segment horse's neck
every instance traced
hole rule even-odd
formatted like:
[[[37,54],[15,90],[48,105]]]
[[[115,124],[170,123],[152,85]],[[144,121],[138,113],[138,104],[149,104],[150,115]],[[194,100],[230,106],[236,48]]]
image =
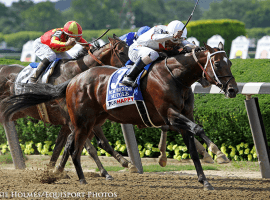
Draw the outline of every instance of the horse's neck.
[[[169,61],[168,67],[172,72],[176,79],[183,83],[186,86],[190,86],[195,82],[202,77],[202,70],[198,63],[195,60],[192,54],[189,56],[183,55],[179,55],[172,57]],[[195,53],[196,57],[203,67],[204,67],[206,58],[205,53],[206,52],[197,52],[199,53]]]
[[[105,45],[99,49],[93,52],[93,56],[97,58],[96,59],[100,60],[101,62],[105,64],[104,61],[105,63],[108,59],[106,58],[109,56],[110,50],[110,43],[109,43]],[[88,54],[84,59],[84,62],[89,68],[93,66],[97,66],[100,65],[92,56]]]

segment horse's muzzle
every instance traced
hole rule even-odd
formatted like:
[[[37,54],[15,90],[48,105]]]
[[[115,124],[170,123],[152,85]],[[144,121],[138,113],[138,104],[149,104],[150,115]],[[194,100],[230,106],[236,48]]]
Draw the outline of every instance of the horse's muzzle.
[[[226,91],[225,93],[226,97],[231,98],[235,98],[237,93],[238,93],[238,87],[237,86],[233,87],[234,86],[229,86]]]

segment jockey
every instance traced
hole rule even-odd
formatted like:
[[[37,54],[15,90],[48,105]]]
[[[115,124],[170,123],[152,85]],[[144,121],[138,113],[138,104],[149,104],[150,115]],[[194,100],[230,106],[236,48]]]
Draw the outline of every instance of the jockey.
[[[145,26],[141,27],[137,32],[130,32],[124,35],[119,37],[119,39],[123,40],[124,41],[129,45],[127,46],[131,46],[135,40],[137,40],[138,37],[147,31],[151,29],[150,28],[149,26]]]
[[[57,58],[64,59],[72,59],[76,55],[72,55],[66,52],[76,45],[76,41],[82,43],[87,43],[87,41],[82,38],[82,28],[76,21],[70,21],[65,24],[63,28],[59,28],[53,29],[45,33],[34,41],[34,49],[35,53],[41,60],[34,74],[30,78],[30,83],[35,83],[40,75],[48,66],[52,62]],[[83,45],[85,49],[89,50],[92,45],[85,44],[87,45]]]
[[[159,53],[157,51],[167,50],[173,48],[174,46],[194,48],[197,47],[193,44],[188,42],[189,41],[184,40],[187,36],[187,30],[186,28],[182,31],[184,24],[178,20],[174,20],[167,25],[169,26],[161,25],[155,26],[145,33],[140,36],[129,48],[129,57],[131,61],[135,63],[126,76],[123,78],[122,83],[128,86],[133,86],[135,80],[145,66],[154,61],[159,57]]]

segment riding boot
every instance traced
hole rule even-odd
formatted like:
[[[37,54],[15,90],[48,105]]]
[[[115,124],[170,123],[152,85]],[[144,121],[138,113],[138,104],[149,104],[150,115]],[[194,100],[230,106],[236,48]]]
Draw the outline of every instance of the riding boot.
[[[145,65],[141,59],[141,58],[137,60],[130,70],[127,75],[123,78],[122,83],[127,86],[134,86],[134,83],[137,77],[146,65]]]
[[[43,71],[47,68],[50,63],[50,61],[46,58],[44,58],[39,64],[37,67],[36,71],[34,73],[30,78],[30,83],[36,83],[38,79],[38,78]]]

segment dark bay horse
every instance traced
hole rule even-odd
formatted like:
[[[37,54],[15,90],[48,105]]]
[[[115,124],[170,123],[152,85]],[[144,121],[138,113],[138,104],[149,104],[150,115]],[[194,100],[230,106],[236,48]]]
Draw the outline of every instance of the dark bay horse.
[[[191,115],[185,109],[185,104],[190,94],[190,86],[197,80],[202,79],[203,84],[215,84],[223,90],[226,96],[230,98],[234,98],[238,91],[237,85],[230,70],[231,63],[223,50],[223,45],[219,45],[219,48],[212,48],[206,45],[206,50],[188,55],[176,55],[153,63],[148,73],[141,81],[141,89],[149,114],[151,120],[155,126],[161,126],[165,130],[171,130],[181,134],[188,149],[195,166],[197,173],[199,182],[202,183],[205,190],[212,190],[213,188],[206,178],[203,172],[194,141],[194,135],[200,136],[208,146],[212,143],[205,134],[204,130],[191,119]],[[87,184],[81,167],[80,160],[81,153],[85,142],[95,126],[103,124],[106,119],[120,123],[137,125],[140,128],[145,128],[145,124],[143,123],[135,105],[130,105],[109,110],[106,109],[106,93],[109,77],[118,69],[111,66],[104,66],[96,68],[92,68],[78,75],[71,80],[57,86],[38,84],[29,85],[34,95],[26,94],[14,96],[14,101],[9,102],[5,105],[9,114],[16,112],[16,102],[22,103],[26,103],[30,100],[37,103],[45,102],[65,97],[70,118],[74,128],[74,135],[71,135],[65,149],[72,157],[79,179],[82,184]],[[60,168],[64,168],[66,162],[60,162]],[[9,109],[14,109],[11,113]]]
[[[54,84],[59,84],[92,67],[104,64],[120,67],[128,60],[128,47],[126,43],[114,36],[114,38],[109,38],[109,43],[93,52],[94,58],[87,53],[78,59],[70,60],[60,60],[53,74],[49,79],[49,83]],[[66,107],[65,106],[65,101],[60,100],[47,103],[46,105],[49,117],[51,123],[55,125],[63,125],[58,135],[53,153],[49,165],[50,167],[54,167],[57,160],[67,140],[67,138],[73,128],[70,122]],[[0,95],[1,99],[14,94],[14,83],[18,74],[24,67],[19,65],[2,65],[0,68]],[[97,126],[94,131],[100,140],[100,146],[117,159],[123,167],[128,167],[129,162],[111,147],[105,137],[101,128]],[[39,115],[37,108],[34,106],[23,111],[16,113],[11,120],[13,121],[19,118],[30,116],[36,119],[42,120]],[[106,177],[108,175],[106,171],[102,166],[97,156],[95,147],[94,149],[90,142],[88,140],[86,148],[95,161],[96,161],[102,175]],[[90,140],[94,135],[92,134]],[[0,123],[3,123],[2,119]]]

